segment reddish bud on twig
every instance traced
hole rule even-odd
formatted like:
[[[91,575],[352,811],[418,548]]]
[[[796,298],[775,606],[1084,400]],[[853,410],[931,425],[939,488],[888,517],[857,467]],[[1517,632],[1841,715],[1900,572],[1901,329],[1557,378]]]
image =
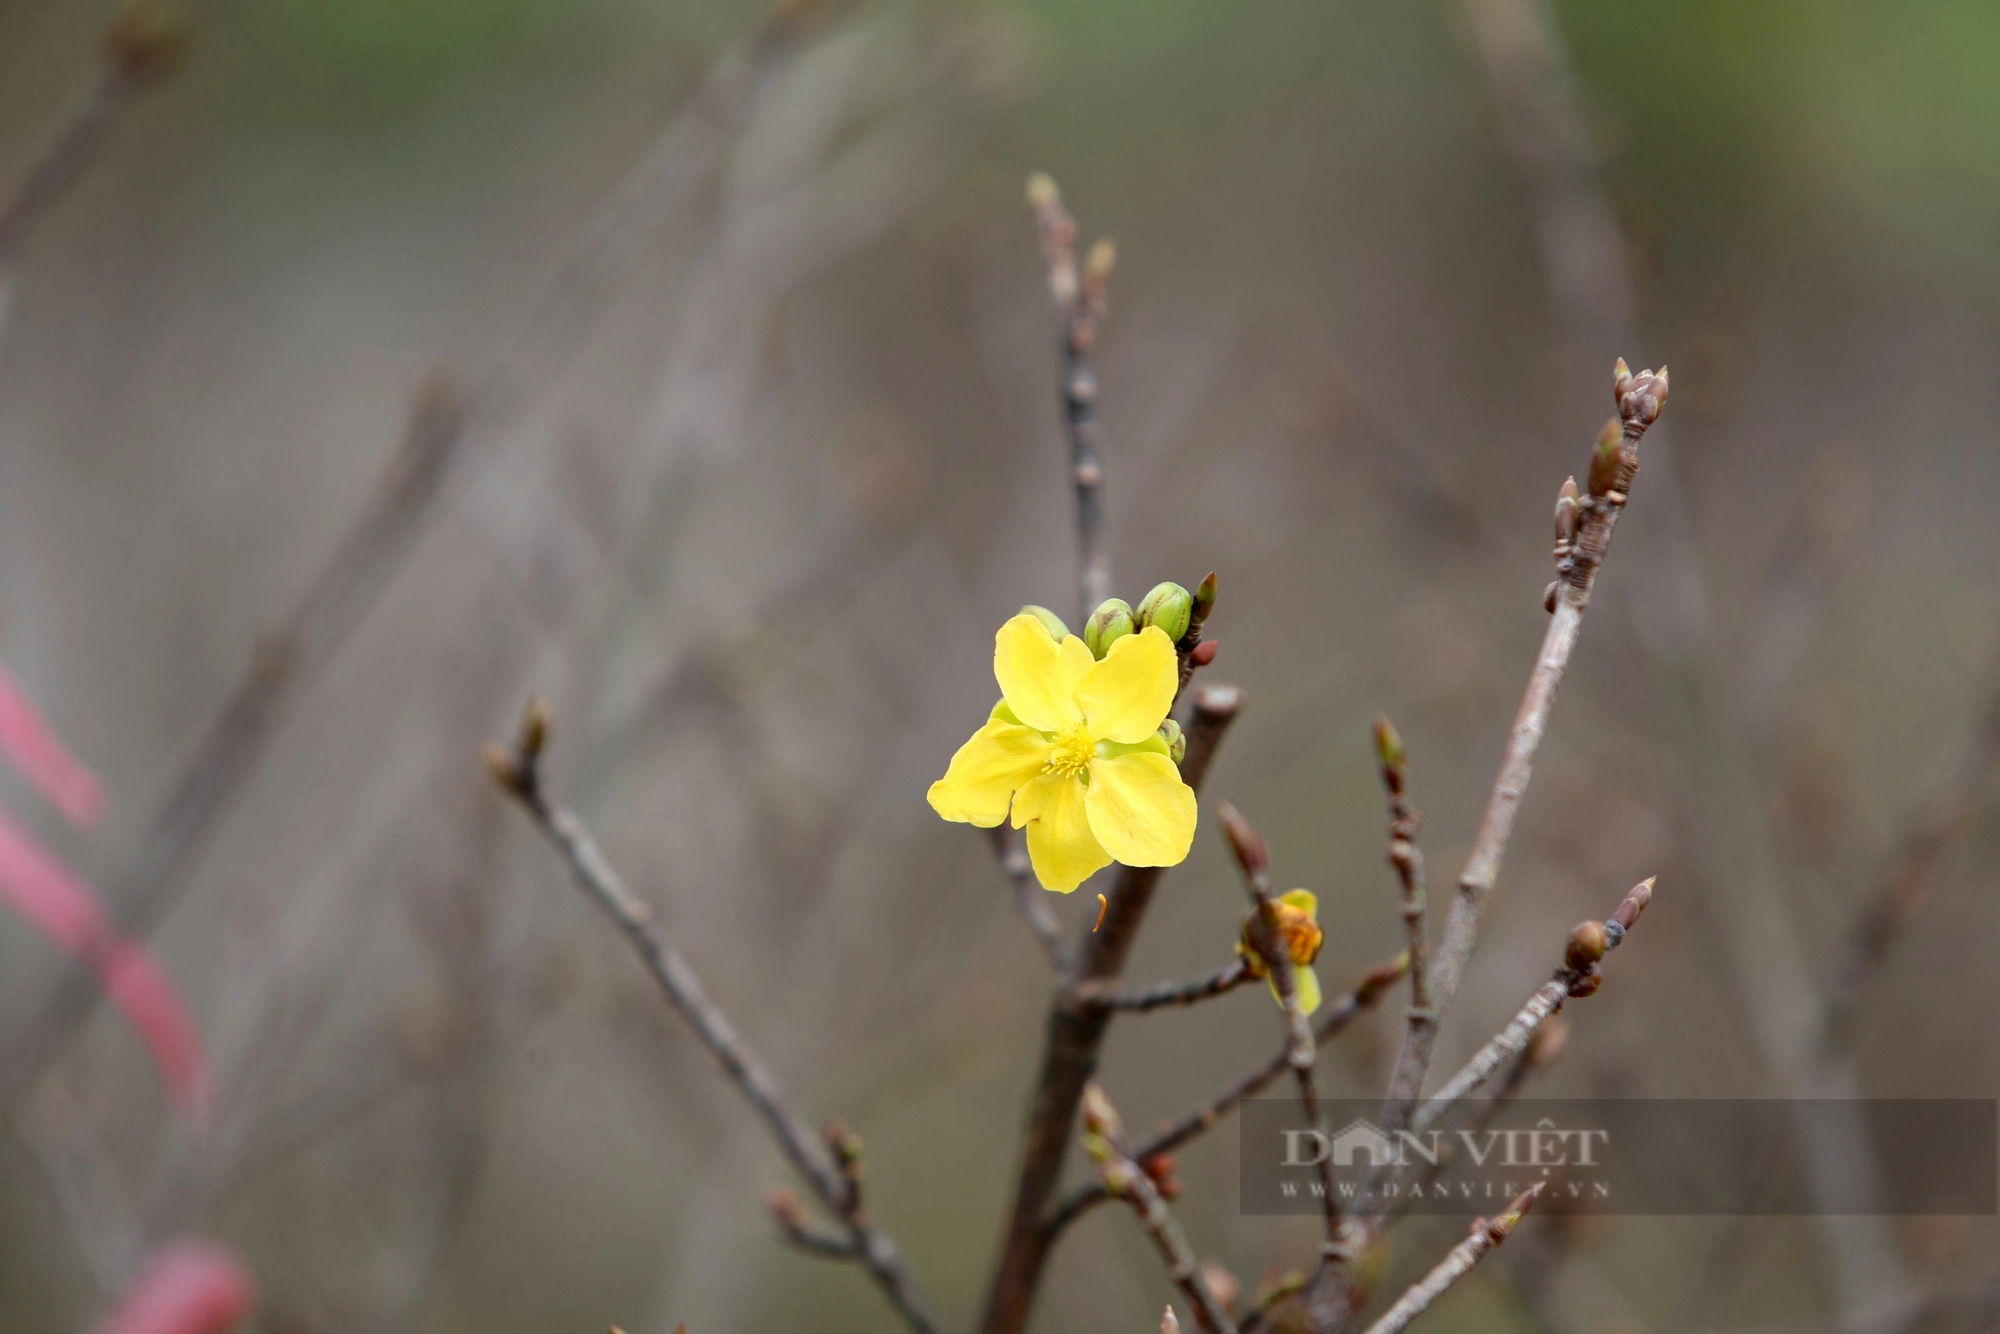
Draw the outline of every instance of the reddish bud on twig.
[[[1176,1176],[1176,1164],[1173,1154],[1166,1152],[1151,1155],[1139,1162],[1140,1168],[1155,1185],[1163,1199],[1170,1201],[1177,1198],[1183,1192],[1183,1184]]]
[[[1219,1262],[1211,1260],[1202,1265],[1201,1270],[1204,1280],[1219,1305],[1225,1309],[1234,1307],[1242,1291],[1242,1285],[1235,1275]]]
[[[1568,994],[1574,998],[1585,998],[1591,996],[1602,986],[1604,977],[1599,965],[1593,963],[1568,985]]]
[[[1213,662],[1219,650],[1219,640],[1204,640],[1193,648],[1189,654],[1189,660],[1195,667],[1206,667]]]
[[[806,1219],[802,1205],[793,1193],[784,1189],[773,1189],[765,1195],[764,1204],[776,1224],[785,1231],[792,1232],[804,1227]]]

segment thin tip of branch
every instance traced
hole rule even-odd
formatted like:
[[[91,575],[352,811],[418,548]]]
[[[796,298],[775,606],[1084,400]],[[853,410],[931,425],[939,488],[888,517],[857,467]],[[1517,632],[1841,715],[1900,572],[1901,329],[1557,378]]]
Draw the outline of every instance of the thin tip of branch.
[[[1637,884],[1628,893],[1610,919],[1618,928],[1621,935],[1633,926],[1649,905],[1655,891],[1657,876],[1652,876]]]
[[[1269,851],[1264,839],[1231,803],[1225,801],[1219,804],[1217,813],[1226,839],[1239,866],[1247,877],[1255,880],[1268,873]]]
[[[1181,1327],[1170,1303],[1165,1307],[1161,1321],[1160,1328],[1161,1334],[1180,1334]]]
[[[1488,1222],[1485,1229],[1492,1243],[1497,1245],[1504,1240],[1532,1208],[1547,1185],[1546,1180],[1536,1183],[1514,1199],[1505,1212]]]

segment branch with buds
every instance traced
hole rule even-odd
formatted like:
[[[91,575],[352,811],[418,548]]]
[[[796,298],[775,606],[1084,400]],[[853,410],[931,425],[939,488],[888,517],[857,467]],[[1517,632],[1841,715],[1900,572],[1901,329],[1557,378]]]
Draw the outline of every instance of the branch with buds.
[[[1142,1161],[1172,1152],[1200,1137],[1291,1068],[1289,1034],[1283,1047],[1259,1067],[1239,1077],[1137,1146],[1133,1154]],[[1408,969],[1406,956],[1399,956],[1371,970],[1352,990],[1325,1003],[1313,1021],[1314,1041],[1323,1046],[1343,1034],[1357,1017],[1372,1010]],[[1078,1188],[1061,1202],[1046,1228],[1051,1240],[1082,1214],[1108,1197],[1100,1184],[1094,1182]]]
[[[1069,439],[1078,518],[1080,603],[1084,617],[1111,596],[1109,545],[1105,530],[1102,497],[1101,431],[1096,416],[1098,385],[1088,359],[1107,306],[1109,281],[1116,262],[1116,247],[1106,238],[1093,243],[1080,268],[1076,257],[1076,226],[1052,177],[1039,172],[1027,181],[1027,199],[1033,216],[1060,330],[1062,402]]]
[[[1275,988],[1288,1031],[1287,1064],[1293,1073],[1306,1126],[1317,1127],[1321,1121],[1315,1073],[1317,1043],[1300,1000],[1296,969],[1302,964],[1297,955],[1306,953],[1306,964],[1319,948],[1319,932],[1314,924],[1308,942],[1295,947],[1270,885],[1268,844],[1233,806],[1225,801],[1217,813],[1254,907],[1246,935],[1258,957],[1262,959]],[[1324,1154],[1316,1161],[1328,1248],[1338,1245],[1342,1234],[1342,1212],[1330,1162]]]
[[[1159,1182],[1125,1149],[1123,1121],[1098,1084],[1087,1085],[1081,1104],[1084,1146],[1097,1165],[1097,1176],[1109,1195],[1127,1202],[1167,1268],[1169,1277],[1189,1299],[1200,1327],[1209,1334],[1237,1334],[1236,1329],[1213,1290],[1167,1205]]]
[[[859,1261],[906,1324],[920,1334],[937,1334],[939,1326],[890,1237],[871,1221],[861,1203],[861,1141],[834,1123],[817,1139],[789,1108],[768,1069],[745,1044],[724,1012],[709,998],[697,975],[655,924],[651,908],[624,881],[578,816],[553,798],[545,784],[541,768],[551,725],[546,704],[538,697],[528,702],[513,746],[488,745],[485,764],[501,790],[520,805],[562,858],[577,888],[620,929],[665,996],[762,1121],[796,1171],[842,1228],[837,1238],[809,1228],[795,1198],[783,1193],[766,1202],[786,1240],[813,1253]]]

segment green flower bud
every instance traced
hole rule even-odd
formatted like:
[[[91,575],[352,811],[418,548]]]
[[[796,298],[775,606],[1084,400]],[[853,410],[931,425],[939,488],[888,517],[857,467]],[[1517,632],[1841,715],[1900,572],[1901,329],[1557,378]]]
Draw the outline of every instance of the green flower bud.
[[[1022,607],[1019,614],[1034,616],[1058,643],[1068,636],[1069,632],[1065,623],[1053,612],[1046,608],[1030,604]]]
[[[1159,628],[1171,642],[1178,643],[1186,633],[1190,623],[1194,604],[1193,596],[1181,585],[1171,582],[1163,582],[1154,587],[1139,604],[1136,615],[1138,624],[1142,628],[1150,626]]]
[[[1095,658],[1102,660],[1116,640],[1135,632],[1137,628],[1130,605],[1121,599],[1111,598],[1102,603],[1091,615],[1086,625],[1083,638]]]
[[[1186,755],[1187,739],[1182,727],[1174,720],[1170,718],[1162,723],[1158,733],[1167,741],[1169,756],[1176,766],[1180,765]]]

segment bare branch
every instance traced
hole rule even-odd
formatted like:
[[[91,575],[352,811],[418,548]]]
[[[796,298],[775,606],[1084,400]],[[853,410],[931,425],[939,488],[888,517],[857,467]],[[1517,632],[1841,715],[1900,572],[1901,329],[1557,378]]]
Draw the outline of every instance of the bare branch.
[[[554,800],[543,785],[539,766],[549,727],[546,709],[534,699],[525,713],[519,738],[514,748],[489,747],[486,761],[503,790],[518,802],[563,859],[577,887],[621,930],[668,1000],[715,1059],[817,1197],[843,1223],[856,1256],[906,1323],[920,1334],[936,1334],[939,1327],[890,1238],[869,1220],[861,1207],[857,1178],[849,1173],[846,1155],[831,1155],[787,1106],[772,1075],[742,1040],[725,1014],[709,999],[697,975],[653,922],[651,908],[629,888],[576,814]]]
[[[1543,1188],[1543,1183],[1538,1183],[1512,1201],[1506,1211],[1492,1220],[1476,1219],[1469,1236],[1455,1248],[1421,1280],[1414,1284],[1375,1322],[1366,1329],[1365,1334],[1399,1334],[1454,1284],[1470,1272],[1483,1256],[1503,1242],[1532,1206]]]
[[[1103,982],[1079,985],[1078,991],[1081,996],[1111,1009],[1141,1013],[1160,1008],[1190,1005],[1228,992],[1253,978],[1248,965],[1239,959],[1209,974],[1184,981],[1155,983],[1144,987],[1122,990]]]

